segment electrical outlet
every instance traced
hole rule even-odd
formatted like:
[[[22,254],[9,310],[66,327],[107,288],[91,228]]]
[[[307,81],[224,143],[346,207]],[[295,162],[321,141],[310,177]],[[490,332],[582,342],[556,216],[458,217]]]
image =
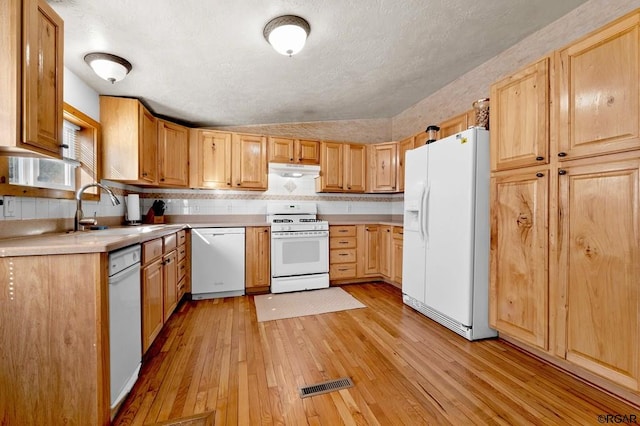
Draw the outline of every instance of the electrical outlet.
[[[4,195],[6,196],[3,196],[4,213],[4,217],[14,217],[15,215],[15,202],[16,204],[15,196],[10,196]]]

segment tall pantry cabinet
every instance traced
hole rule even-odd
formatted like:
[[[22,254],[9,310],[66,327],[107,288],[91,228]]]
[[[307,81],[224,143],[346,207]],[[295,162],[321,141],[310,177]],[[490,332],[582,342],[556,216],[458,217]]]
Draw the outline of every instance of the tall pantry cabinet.
[[[640,400],[640,192],[640,12],[636,11],[577,41],[535,64],[492,86],[492,207],[490,321],[501,335],[542,354],[549,360],[634,402]],[[543,84],[544,63],[549,63],[548,84]],[[547,89],[549,99],[543,102]]]

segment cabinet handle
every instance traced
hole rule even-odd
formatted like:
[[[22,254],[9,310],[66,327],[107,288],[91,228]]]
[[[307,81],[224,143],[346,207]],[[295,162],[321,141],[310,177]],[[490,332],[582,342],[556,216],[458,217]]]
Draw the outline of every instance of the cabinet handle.
[[[267,233],[268,232],[270,231],[267,229],[266,228],[263,232]]]
[[[348,186],[349,191],[351,188],[351,186]]]
[[[366,227],[368,228],[365,228],[366,231],[370,231],[370,228]]]
[[[290,161],[292,162],[294,160],[291,156]]]
[[[348,244],[348,242],[344,241],[340,241],[337,243],[342,244]]]
[[[381,164],[381,167],[384,171],[385,165],[385,161],[383,160]]]
[[[544,176],[544,174],[540,172],[539,172],[535,174],[537,175],[536,176],[539,178]]]
[[[302,160],[301,156],[299,159],[298,157],[298,161],[301,162]]]
[[[59,147],[64,149],[68,149],[69,147],[69,145],[67,144],[60,144]]]
[[[562,169],[561,168],[558,172],[559,175],[564,175],[568,172],[566,170]]]
[[[147,175],[147,172],[143,172],[141,175],[144,177],[148,176]]]
[[[558,155],[558,157],[566,157],[567,155],[567,153],[565,152],[559,152]]]
[[[344,253],[340,253],[337,255],[342,256],[348,256],[348,254]]]
[[[165,178],[160,178],[160,181],[165,181]]]
[[[227,182],[227,186],[231,186],[231,182]]]
[[[216,147],[215,143],[213,143],[212,142],[211,147],[214,151],[216,148]]]
[[[545,158],[541,156],[537,156],[539,157],[536,157],[536,161],[543,161],[544,159]]]
[[[386,232],[390,232],[390,230],[388,229],[386,229]]]
[[[348,269],[346,268],[338,268],[338,270],[344,272],[344,271],[348,271]]]
[[[343,233],[349,232],[347,231],[349,230],[342,229],[338,232]]]
[[[235,185],[239,186],[242,184],[239,182]]]

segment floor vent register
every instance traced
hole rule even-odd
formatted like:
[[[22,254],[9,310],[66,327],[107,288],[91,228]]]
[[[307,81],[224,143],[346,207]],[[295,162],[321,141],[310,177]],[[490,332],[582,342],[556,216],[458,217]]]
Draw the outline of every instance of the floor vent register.
[[[351,387],[353,387],[353,382],[350,378],[347,377],[343,378],[336,379],[321,383],[312,385],[300,387],[300,397],[303,398],[314,396]]]

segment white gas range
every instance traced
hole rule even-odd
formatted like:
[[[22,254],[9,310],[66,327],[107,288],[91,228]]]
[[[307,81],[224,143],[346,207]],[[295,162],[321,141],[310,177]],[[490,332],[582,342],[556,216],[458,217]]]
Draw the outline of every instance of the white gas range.
[[[317,207],[315,203],[292,203],[280,202],[267,205],[267,220],[271,225],[271,293],[279,293],[324,288],[329,287],[329,227],[328,222],[317,219]]]

